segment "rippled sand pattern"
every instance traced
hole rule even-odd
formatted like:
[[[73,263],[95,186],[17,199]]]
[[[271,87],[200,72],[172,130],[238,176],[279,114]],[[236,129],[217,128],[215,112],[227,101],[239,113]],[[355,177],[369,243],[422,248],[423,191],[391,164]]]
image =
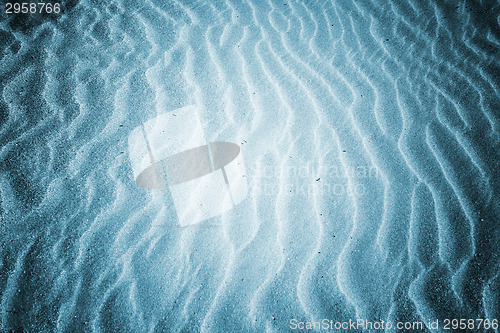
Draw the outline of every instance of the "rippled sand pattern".
[[[500,184],[499,88],[500,6],[496,1],[271,1],[267,0],[183,1],[87,1],[70,4],[62,15],[31,22],[12,20],[3,12],[0,18],[0,259],[1,331],[53,332],[290,332],[290,320],[306,321],[362,319],[397,322],[442,320],[446,318],[499,318],[500,282],[499,260]],[[159,114],[188,105],[198,106],[207,140],[239,143],[244,158],[249,186],[248,198],[230,212],[193,227],[179,228],[173,202],[166,191],[147,191],[135,185],[127,150],[127,137],[134,128]]]

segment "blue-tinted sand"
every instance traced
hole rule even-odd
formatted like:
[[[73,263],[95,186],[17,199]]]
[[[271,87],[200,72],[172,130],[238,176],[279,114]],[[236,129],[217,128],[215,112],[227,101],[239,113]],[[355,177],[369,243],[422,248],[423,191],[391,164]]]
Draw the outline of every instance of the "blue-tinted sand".
[[[489,319],[490,330],[475,326],[467,332],[498,332],[491,323],[500,318],[500,113],[500,4],[496,1],[407,1],[391,0],[291,1],[257,0],[183,1],[112,1],[64,1],[62,14],[40,16],[0,14],[0,332],[370,332],[365,326],[339,331],[333,325],[359,319],[393,324],[377,331],[398,332],[397,322],[423,323],[421,328],[406,332],[453,332],[444,329],[445,319]],[[189,105],[196,106],[207,142],[233,142],[240,146],[248,184],[247,198],[226,213],[185,228],[181,227],[169,190],[149,190],[136,186],[126,142],[133,129],[161,114]],[[330,322],[327,328],[309,325]],[[430,325],[438,319],[438,330]]]

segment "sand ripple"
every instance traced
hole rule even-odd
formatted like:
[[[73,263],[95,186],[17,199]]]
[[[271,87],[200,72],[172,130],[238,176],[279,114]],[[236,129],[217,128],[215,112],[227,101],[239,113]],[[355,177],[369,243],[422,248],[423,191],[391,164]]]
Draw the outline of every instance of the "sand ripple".
[[[94,1],[65,2],[65,14],[25,21],[1,14],[0,27],[0,223],[0,263],[1,326],[2,331],[188,332],[289,332],[291,319],[302,321],[365,319],[373,321],[429,321],[457,318],[500,318],[499,309],[499,118],[498,4],[487,0],[476,4],[404,1],[301,2],[253,1],[196,2],[151,0],[143,3],[120,1],[98,3]],[[134,185],[127,149],[128,133],[155,115],[191,104],[198,105],[207,140],[241,143],[250,187],[248,198],[235,209],[198,227],[178,228],[176,213],[167,192],[148,192]]]

